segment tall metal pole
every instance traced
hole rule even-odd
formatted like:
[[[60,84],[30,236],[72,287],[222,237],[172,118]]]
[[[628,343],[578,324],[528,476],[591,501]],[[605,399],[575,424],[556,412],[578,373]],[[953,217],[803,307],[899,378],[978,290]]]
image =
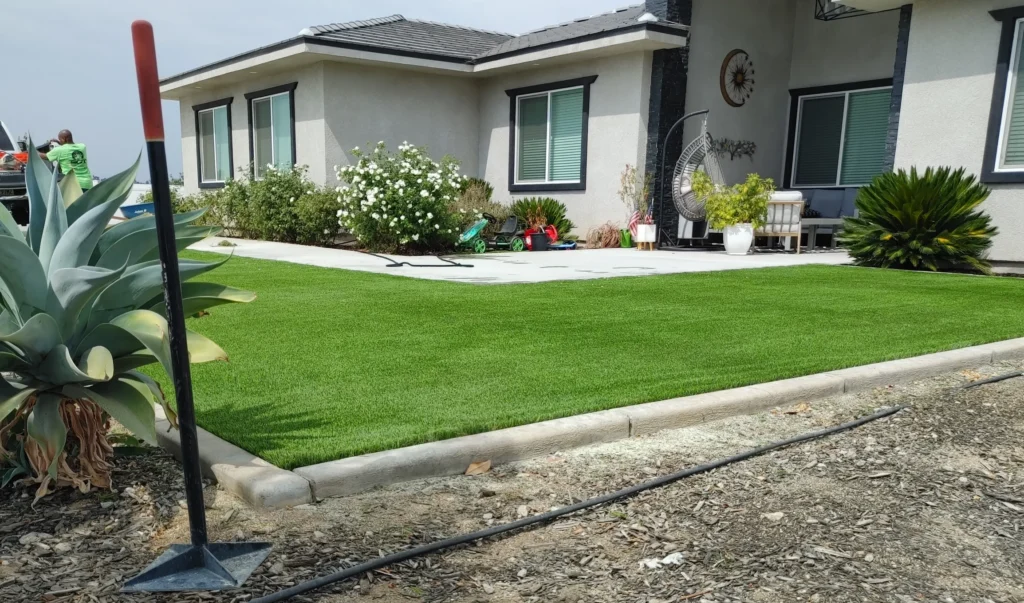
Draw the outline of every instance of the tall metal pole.
[[[154,36],[151,23],[137,20],[131,24],[143,126],[149,161],[159,255],[162,268],[174,390],[176,396],[185,491],[190,527],[191,545],[174,545],[138,576],[125,583],[124,591],[161,591],[218,590],[240,586],[271,551],[267,543],[233,543],[210,545],[208,539],[189,357],[169,183]]]

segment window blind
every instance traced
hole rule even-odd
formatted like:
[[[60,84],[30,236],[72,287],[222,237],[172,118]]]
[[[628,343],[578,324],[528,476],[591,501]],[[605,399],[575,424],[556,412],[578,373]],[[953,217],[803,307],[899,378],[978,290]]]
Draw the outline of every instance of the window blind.
[[[518,169],[517,180],[523,182],[538,181],[542,182],[546,180],[547,174],[546,166],[547,140],[548,96],[540,96],[520,99],[518,110]]]
[[[886,146],[891,98],[891,89],[850,93],[840,183],[844,186],[853,186],[870,184],[875,177],[883,171],[886,153]]]
[[[201,181],[208,182],[217,180],[216,167],[216,148],[214,130],[214,111],[201,111],[199,114],[199,127],[200,147]]]
[[[278,168],[284,170],[290,169],[293,165],[292,148],[292,139],[290,95],[286,94],[271,97],[273,126],[273,147],[274,165]]]
[[[553,93],[551,96],[549,156],[550,160],[549,181],[578,181],[581,176],[581,165],[583,120],[583,89],[572,89]]]
[[[213,129],[217,163],[216,168],[216,181],[228,181],[231,177],[230,146],[230,138],[231,134],[228,125],[228,107],[219,107],[213,110]]]
[[[805,99],[802,103],[800,130],[797,151],[796,172],[794,178],[794,186],[835,186],[838,172],[840,149],[843,127],[843,117],[846,101],[845,95]]]
[[[252,100],[254,152],[255,174],[258,179],[265,174],[267,166],[273,163],[273,143],[271,99]]]

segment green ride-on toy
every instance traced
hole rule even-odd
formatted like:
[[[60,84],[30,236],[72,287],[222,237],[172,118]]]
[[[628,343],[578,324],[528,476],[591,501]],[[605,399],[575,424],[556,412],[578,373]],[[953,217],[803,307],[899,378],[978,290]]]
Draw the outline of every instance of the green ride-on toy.
[[[463,232],[459,239],[458,248],[462,250],[468,250],[477,253],[485,253],[488,248],[488,243],[482,236],[484,230],[490,222],[486,219],[481,219],[470,226],[467,230]]]
[[[526,250],[525,232],[516,216],[509,216],[495,236],[488,244],[489,247],[497,249],[507,249],[517,253]],[[491,223],[496,223],[496,218],[488,214],[483,214]]]

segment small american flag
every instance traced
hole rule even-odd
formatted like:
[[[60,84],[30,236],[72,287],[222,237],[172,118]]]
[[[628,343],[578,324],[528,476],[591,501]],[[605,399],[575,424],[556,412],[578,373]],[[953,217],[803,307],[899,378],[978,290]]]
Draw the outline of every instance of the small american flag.
[[[641,219],[641,215],[639,211],[635,211],[631,217],[628,224],[628,229],[632,236],[636,238],[637,231],[637,227]]]

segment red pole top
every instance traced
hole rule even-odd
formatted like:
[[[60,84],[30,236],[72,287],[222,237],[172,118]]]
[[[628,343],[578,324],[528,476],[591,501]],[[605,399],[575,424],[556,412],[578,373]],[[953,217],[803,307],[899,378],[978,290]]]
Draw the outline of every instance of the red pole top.
[[[143,125],[145,138],[149,142],[164,140],[164,133],[157,64],[153,29],[150,22],[143,20],[138,20],[132,23],[132,34]]]

